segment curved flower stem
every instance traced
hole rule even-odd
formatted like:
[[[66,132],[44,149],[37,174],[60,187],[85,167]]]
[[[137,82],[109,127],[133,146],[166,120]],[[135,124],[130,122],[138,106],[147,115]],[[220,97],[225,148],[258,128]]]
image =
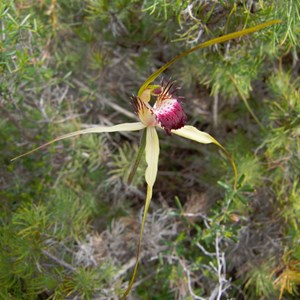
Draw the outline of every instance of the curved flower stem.
[[[121,300],[125,300],[127,296],[130,292],[134,283],[138,266],[141,249],[141,245],[143,234],[146,218],[148,211],[149,205],[151,201],[152,195],[152,187],[148,185],[147,189],[147,193],[146,202],[143,214],[142,222],[140,231],[138,243],[136,256],[136,260],[132,276],[129,284],[125,292],[121,298]]]
[[[235,32],[219,37],[210,40],[196,46],[176,56],[148,77],[142,85],[138,93],[138,97],[140,97],[145,89],[147,88],[149,84],[153,82],[156,78],[170,66],[178,60],[199,49],[205,48],[216,44],[222,43],[226,41],[240,37],[257,31],[269,26],[283,22],[280,20],[272,20],[267,22],[266,22],[250,28]]]
[[[132,182],[133,178],[135,174],[141,159],[145,149],[146,143],[146,128],[143,132],[142,138],[141,139],[141,143],[133,166],[128,177],[127,183],[129,186]]]

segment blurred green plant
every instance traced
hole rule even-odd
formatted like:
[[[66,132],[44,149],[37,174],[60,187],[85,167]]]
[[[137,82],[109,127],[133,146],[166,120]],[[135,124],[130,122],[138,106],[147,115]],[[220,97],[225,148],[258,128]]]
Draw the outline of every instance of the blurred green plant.
[[[0,73],[0,144],[2,163],[0,170],[0,200],[1,277],[0,299],[88,298],[106,299],[119,296],[126,287],[126,276],[134,266],[133,254],[138,238],[137,213],[141,221],[140,204],[144,196],[140,186],[141,178],[133,177],[133,187],[124,189],[129,170],[127,160],[137,154],[138,135],[129,134],[100,137],[86,136],[71,142],[64,142],[51,147],[49,152],[40,152],[15,164],[8,163],[17,148],[39,145],[65,132],[85,128],[89,124],[108,125],[132,121],[134,115],[126,110],[131,91],[151,73],[179,53],[209,39],[274,19],[283,19],[283,24],[242,39],[236,39],[204,49],[179,61],[172,70],[183,87],[185,110],[189,118],[189,123],[203,131],[211,131],[234,157],[241,178],[236,191],[232,190],[230,172],[224,159],[207,147],[198,148],[191,142],[182,143],[181,138],[161,139],[160,167],[152,209],[147,217],[141,258],[148,268],[140,268],[132,297],[166,299],[213,298],[219,296],[226,298],[256,299],[260,297],[290,299],[297,298],[299,250],[299,185],[298,140],[299,98],[298,71],[299,1],[192,1],[184,2],[152,1],[88,1],[44,0],[37,2],[29,0],[15,1],[4,0],[0,4]],[[165,213],[156,218],[156,206],[163,207]],[[181,208],[174,208],[174,194],[180,199]],[[142,159],[136,174],[142,173],[146,163]],[[210,188],[219,179],[220,187]]]

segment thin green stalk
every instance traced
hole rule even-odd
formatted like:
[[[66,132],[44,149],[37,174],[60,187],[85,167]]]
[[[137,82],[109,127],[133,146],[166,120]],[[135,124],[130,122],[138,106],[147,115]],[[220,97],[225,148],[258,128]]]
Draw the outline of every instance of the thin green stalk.
[[[226,156],[229,160],[231,164],[234,174],[234,189],[236,192],[238,179],[238,174],[237,169],[235,163],[233,159],[229,153],[218,141],[213,138],[212,139],[214,144],[215,144],[221,148]]]
[[[132,288],[134,283],[137,271],[141,249],[141,245],[143,234],[146,218],[150,202],[150,201],[152,197],[152,187],[148,186],[147,189],[147,193],[146,202],[143,215],[140,233],[138,243],[136,257],[136,261],[133,272],[132,277],[128,286],[124,294],[122,295],[121,300],[125,300]]]
[[[133,166],[128,177],[127,183],[129,186],[132,182],[133,178],[135,174],[141,159],[145,149],[146,143],[146,129],[145,129],[142,136],[140,145],[135,161]]]

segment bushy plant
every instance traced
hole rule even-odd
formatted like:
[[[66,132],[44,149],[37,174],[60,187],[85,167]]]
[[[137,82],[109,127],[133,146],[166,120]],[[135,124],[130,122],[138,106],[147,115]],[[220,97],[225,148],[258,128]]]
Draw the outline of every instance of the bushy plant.
[[[2,157],[0,173],[0,298],[7,299],[111,299],[120,296],[128,284],[133,269],[145,195],[142,178],[146,164],[142,160],[130,187],[127,183],[128,173],[138,152],[139,134],[135,133],[82,137],[58,143],[14,163],[10,159],[59,135],[93,125],[108,125],[133,121],[137,118],[128,108],[131,96],[148,76],[177,54],[207,40],[273,19],[281,19],[283,23],[253,34],[195,52],[172,66],[163,77],[175,79],[182,88],[183,102],[190,123],[199,129],[213,134],[232,155],[238,169],[239,180],[234,190],[232,171],[222,154],[210,151],[212,146],[198,148],[192,143],[172,136],[161,139],[160,167],[149,214],[146,221],[141,256],[141,266],[130,299],[296,299],[299,288],[300,269],[299,226],[299,137],[300,133],[299,54],[299,0],[280,1],[163,1],[87,0],[83,1],[47,0],[38,1],[22,0],[15,1],[5,0],[0,3],[0,146]]]

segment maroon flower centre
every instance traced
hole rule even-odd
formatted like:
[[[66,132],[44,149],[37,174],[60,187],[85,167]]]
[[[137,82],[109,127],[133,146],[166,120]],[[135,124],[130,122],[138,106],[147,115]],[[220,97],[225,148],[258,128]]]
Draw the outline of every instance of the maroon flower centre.
[[[172,129],[178,129],[184,126],[187,118],[186,115],[177,99],[170,99],[166,100],[165,98],[160,104],[160,105],[155,107],[154,112],[154,113],[161,125],[165,130],[167,134],[170,134]]]
[[[153,90],[147,90],[143,93],[141,97],[133,97],[132,101],[134,109],[142,123],[146,126],[156,126],[159,124],[163,127],[167,134],[171,134],[172,129],[176,130],[184,126],[187,118],[185,113],[182,108],[180,101],[178,99],[179,97],[174,96],[174,92],[178,89],[173,87],[173,83],[169,82],[166,85],[162,82],[161,86],[158,87]],[[153,107],[151,107],[149,103],[151,95],[157,99]]]
[[[172,129],[178,129],[184,126],[186,122],[187,118],[185,113],[182,108],[181,104],[178,99],[178,97],[174,96],[175,91],[178,89],[174,87],[172,82],[168,81],[165,85],[162,81],[161,89],[161,93],[157,96],[157,100],[154,107],[154,113],[157,119],[165,130],[167,134],[170,134]]]

